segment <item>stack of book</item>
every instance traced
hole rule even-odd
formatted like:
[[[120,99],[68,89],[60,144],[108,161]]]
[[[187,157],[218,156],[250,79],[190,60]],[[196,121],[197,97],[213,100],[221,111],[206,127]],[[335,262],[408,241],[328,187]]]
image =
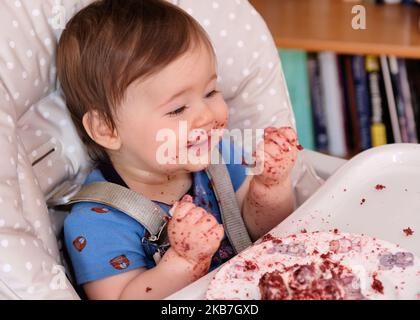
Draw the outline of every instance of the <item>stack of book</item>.
[[[332,52],[308,53],[304,51],[279,49],[280,55],[296,119],[300,143],[307,148],[340,157],[350,157],[369,148],[389,143],[418,143],[420,136],[420,60],[403,59],[389,56],[338,55]]]

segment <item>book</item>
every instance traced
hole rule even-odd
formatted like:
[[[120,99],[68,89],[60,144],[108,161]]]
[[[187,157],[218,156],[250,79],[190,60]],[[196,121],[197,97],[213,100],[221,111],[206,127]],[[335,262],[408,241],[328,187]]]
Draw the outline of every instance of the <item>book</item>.
[[[354,84],[356,101],[360,132],[360,146],[362,150],[368,149],[372,146],[371,141],[371,116],[369,96],[367,84],[367,77],[365,67],[365,57],[360,55],[354,55],[352,58],[352,64],[353,80]]]
[[[386,129],[386,135],[387,143],[395,143],[394,139],[392,126],[391,117],[386,94],[385,82],[384,81],[380,60],[378,60],[379,62],[379,84],[382,107],[382,120],[385,125]]]
[[[408,130],[408,125],[406,111],[403,100],[400,85],[398,62],[396,56],[389,56],[388,58],[389,64],[389,68],[392,86],[398,118],[399,125],[401,133],[401,138],[403,143],[407,143],[410,142]]]
[[[328,148],[328,140],[326,123],[324,105],[324,101],[323,101],[321,84],[319,63],[318,62],[317,54],[311,52],[308,56],[308,74],[310,86],[310,90],[312,111],[314,134],[315,149],[321,152],[327,152]]]
[[[371,104],[371,132],[372,146],[374,147],[386,144],[387,142],[387,135],[386,128],[385,124],[383,120],[383,100],[381,95],[380,84],[381,79],[380,76],[380,69],[378,57],[370,55],[366,55],[366,70],[368,78],[369,86],[369,93]]]
[[[418,139],[415,120],[413,109],[410,87],[408,81],[407,71],[406,66],[405,59],[397,59],[398,65],[398,71],[399,79],[398,83],[399,87],[399,91],[401,95],[402,103],[403,103],[406,117],[407,125],[408,138],[408,142],[413,143],[418,143]]]
[[[358,118],[357,110],[353,77],[352,68],[352,56],[348,55],[342,55],[340,59],[341,60],[342,76],[343,81],[342,86],[344,88],[343,95],[345,103],[345,116],[347,119],[346,123],[347,137],[349,136],[352,138],[348,140],[348,146],[350,154],[353,155],[361,151],[360,142],[360,128]]]
[[[341,93],[338,69],[337,56],[334,52],[321,52],[318,57],[319,57],[321,80],[322,95],[324,99],[326,114],[326,120],[328,139],[328,150],[330,154],[339,157],[345,157],[347,154],[343,115],[343,103]]]
[[[401,143],[402,141],[401,134],[398,117],[396,103],[393,90],[390,72],[386,55],[381,55],[380,58],[381,67],[384,84],[389,113],[390,117],[394,143]]]
[[[355,88],[354,83],[352,67],[352,56],[348,55],[344,57],[344,63],[346,79],[346,84],[349,109],[352,125],[352,133],[354,137],[353,154],[355,154],[362,151],[360,140],[360,127],[357,108]]]
[[[408,81],[410,88],[413,110],[414,115],[416,124],[417,137],[420,137],[420,60],[406,59],[406,67],[408,75]]]
[[[297,132],[299,139],[299,143],[304,147],[310,149],[315,149],[311,104],[307,65],[307,53],[302,50],[298,50],[280,49],[279,52],[288,89],[296,121]]]

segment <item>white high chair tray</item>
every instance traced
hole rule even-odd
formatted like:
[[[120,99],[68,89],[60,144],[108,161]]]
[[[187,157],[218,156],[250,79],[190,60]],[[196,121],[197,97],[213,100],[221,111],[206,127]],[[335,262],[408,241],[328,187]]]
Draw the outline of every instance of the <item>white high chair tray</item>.
[[[394,144],[371,149],[356,156],[344,165],[309,199],[291,215],[269,233],[276,237],[283,237],[293,234],[298,234],[305,230],[309,232],[314,231],[327,231],[337,229],[343,232],[362,234],[391,242],[398,245],[420,257],[420,145],[414,144]],[[204,299],[207,288],[217,269],[199,280],[167,298],[168,299]]]

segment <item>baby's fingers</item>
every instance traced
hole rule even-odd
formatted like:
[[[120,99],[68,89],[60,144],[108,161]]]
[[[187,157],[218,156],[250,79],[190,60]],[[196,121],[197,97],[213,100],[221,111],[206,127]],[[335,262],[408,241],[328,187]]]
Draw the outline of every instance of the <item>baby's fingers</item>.
[[[282,127],[278,129],[279,134],[285,137],[288,143],[289,143],[292,145],[296,145],[297,141],[297,135],[294,129],[290,127]]]
[[[196,207],[194,203],[190,202],[176,202],[173,207],[172,207],[170,212],[175,219],[182,219],[187,215],[189,211]]]
[[[216,225],[218,225],[218,223],[214,216],[213,216],[210,214],[206,213],[194,224],[204,232],[208,232],[211,229]]]
[[[224,227],[220,224],[215,224],[211,229],[206,232],[207,239],[208,239],[210,244],[213,244],[216,248],[217,249],[219,247],[220,243],[224,236]]]
[[[197,226],[202,218],[208,216],[206,211],[202,208],[198,207],[196,207],[192,209],[183,217],[185,218],[182,219],[185,224],[190,226],[194,228],[195,227]]]
[[[186,194],[188,195],[184,195],[181,200],[175,202],[172,207],[169,211],[172,217],[174,213],[177,208],[178,207],[183,204],[188,203],[193,203],[193,199],[190,195]]]

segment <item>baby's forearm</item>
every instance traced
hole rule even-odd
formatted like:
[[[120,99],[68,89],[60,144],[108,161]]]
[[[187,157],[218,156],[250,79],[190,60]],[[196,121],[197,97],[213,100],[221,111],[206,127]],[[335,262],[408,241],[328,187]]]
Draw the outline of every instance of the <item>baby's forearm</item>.
[[[210,265],[210,261],[202,261],[199,263],[193,263],[179,256],[171,247],[165,254],[155,268],[150,269],[140,274],[136,277],[125,287],[120,296],[120,299],[162,299],[176,292],[206,274]]]
[[[273,228],[286,218],[293,210],[294,206],[294,199],[290,175],[283,181],[276,185],[267,186],[255,179],[255,177],[251,180],[249,188],[243,204],[243,217],[249,233],[253,241],[255,241]]]

